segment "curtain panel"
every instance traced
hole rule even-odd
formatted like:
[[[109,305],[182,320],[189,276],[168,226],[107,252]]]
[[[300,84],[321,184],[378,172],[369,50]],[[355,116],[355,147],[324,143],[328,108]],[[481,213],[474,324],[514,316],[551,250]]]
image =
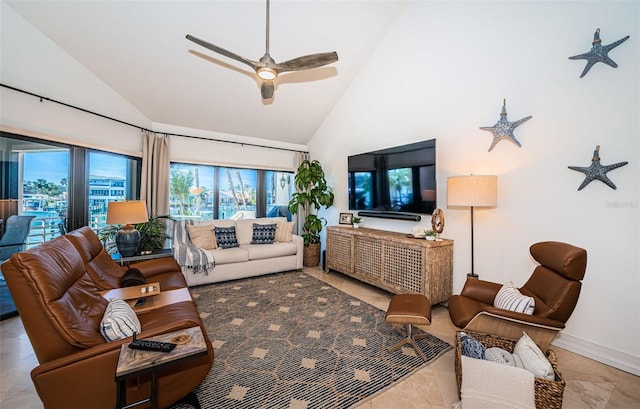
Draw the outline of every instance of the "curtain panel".
[[[146,201],[147,208],[149,215],[161,216],[169,214],[169,175],[170,171],[169,152],[169,137],[166,135],[159,135],[153,132],[143,131],[143,150],[140,199]]]

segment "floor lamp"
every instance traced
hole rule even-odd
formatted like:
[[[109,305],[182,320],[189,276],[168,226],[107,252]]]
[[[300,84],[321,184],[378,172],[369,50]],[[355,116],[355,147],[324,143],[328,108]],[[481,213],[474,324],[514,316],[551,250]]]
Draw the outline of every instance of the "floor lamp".
[[[474,271],[474,220],[473,222],[474,207],[497,207],[497,176],[477,175],[449,177],[447,181],[447,207],[470,207],[471,215],[471,273],[468,277],[478,278]]]

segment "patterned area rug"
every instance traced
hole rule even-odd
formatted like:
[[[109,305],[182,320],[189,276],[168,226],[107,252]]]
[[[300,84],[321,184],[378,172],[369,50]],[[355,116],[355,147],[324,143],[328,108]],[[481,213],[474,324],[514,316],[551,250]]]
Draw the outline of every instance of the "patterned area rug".
[[[432,361],[451,348],[449,344],[433,336],[418,342],[429,361],[424,363],[411,347],[404,347],[392,353],[385,350],[402,339],[384,320],[384,312],[343,292],[303,272],[288,272],[198,287],[191,289],[215,350],[214,364],[206,379],[196,391],[202,408],[289,408],[293,409],[316,408],[347,408],[381,391]]]

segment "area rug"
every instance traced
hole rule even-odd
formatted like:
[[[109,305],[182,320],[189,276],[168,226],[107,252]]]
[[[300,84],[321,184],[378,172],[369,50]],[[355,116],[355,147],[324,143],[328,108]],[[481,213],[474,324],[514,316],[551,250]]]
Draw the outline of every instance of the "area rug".
[[[384,321],[384,312],[337,289],[305,273],[296,271],[192,288],[192,293],[215,350],[214,364],[206,379],[196,391],[202,408],[238,409],[243,408],[348,408],[391,386],[452,348],[449,344],[433,336],[418,342],[428,359],[426,363],[408,346],[392,353],[387,352],[387,348],[403,338]]]

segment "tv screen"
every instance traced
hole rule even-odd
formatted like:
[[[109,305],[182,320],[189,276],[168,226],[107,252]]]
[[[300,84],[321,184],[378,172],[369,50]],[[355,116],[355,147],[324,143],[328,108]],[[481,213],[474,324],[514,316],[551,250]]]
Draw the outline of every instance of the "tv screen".
[[[368,210],[386,212],[397,212],[431,214],[436,207],[436,144],[434,139],[424,141],[351,156],[348,157],[348,193],[350,210]]]

